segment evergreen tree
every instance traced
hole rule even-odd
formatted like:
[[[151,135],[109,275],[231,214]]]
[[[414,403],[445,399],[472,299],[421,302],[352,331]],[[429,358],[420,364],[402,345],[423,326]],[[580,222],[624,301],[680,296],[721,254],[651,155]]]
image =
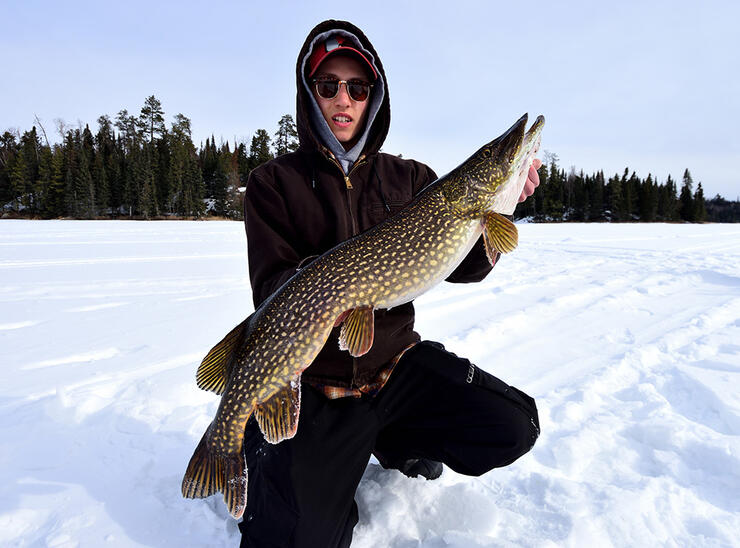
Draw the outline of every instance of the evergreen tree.
[[[213,214],[226,217],[229,216],[229,186],[233,179],[230,168],[230,155],[226,145],[222,145],[221,151],[217,151],[217,162],[211,185],[212,192],[211,196],[213,200]]]
[[[677,190],[675,182],[669,174],[665,185],[661,185],[659,190],[658,213],[658,219],[666,221],[674,221],[678,220],[677,194]]]
[[[191,120],[181,114],[177,114],[169,135],[171,158],[169,175],[171,203],[170,207],[177,215],[192,216],[200,216],[203,212],[203,188],[202,175],[198,162],[191,136]]]
[[[626,219],[626,214],[624,206],[624,200],[622,186],[622,178],[616,173],[608,182],[606,187],[607,193],[607,203],[608,221],[622,221]]]
[[[706,205],[702,186],[701,181],[698,185],[693,197],[694,207],[694,222],[701,222],[705,221],[707,216]]]
[[[74,176],[75,193],[77,200],[76,206],[77,212],[76,216],[87,219],[92,218],[95,214],[95,205],[94,184],[89,165],[88,155],[84,150],[80,149],[78,158],[79,160],[77,170]]]
[[[657,212],[658,198],[657,188],[652,179],[652,175],[649,173],[647,179],[639,186],[639,217],[641,222],[649,222],[654,221]]]
[[[246,185],[250,171],[249,166],[249,159],[246,145],[243,143],[239,143],[238,147],[236,148],[235,153],[237,160],[239,176],[241,186],[246,186]]]
[[[52,155],[52,169],[51,184],[46,196],[45,211],[46,215],[50,217],[60,217],[66,215],[65,200],[65,183],[64,160],[64,150],[62,146],[55,146]]]
[[[125,154],[128,154],[137,148],[141,137],[137,124],[137,120],[133,115],[129,115],[127,110],[123,109],[117,114],[115,124],[116,128],[119,129],[123,143]]]
[[[679,200],[680,204],[680,218],[685,221],[693,222],[695,218],[695,209],[692,192],[693,182],[692,178],[688,169],[686,169],[683,176],[683,184],[682,186]]]
[[[242,220],[243,218],[242,196],[239,190],[240,185],[238,157],[236,151],[228,156],[227,190],[226,207],[228,217],[235,219]]]
[[[146,219],[159,214],[156,192],[156,187],[154,163],[154,149],[150,146],[145,146],[142,150],[135,172],[138,183],[138,212]]]
[[[143,133],[147,135],[150,143],[154,140],[155,133],[161,137],[165,131],[164,113],[160,101],[153,95],[146,98],[145,103],[141,110],[140,116],[137,122],[138,126]]]
[[[37,213],[39,208],[39,189],[37,183],[39,176],[40,152],[41,144],[34,125],[31,130],[23,133],[20,140],[20,144],[15,163],[11,172],[11,192],[16,201],[16,210],[22,210],[32,214]]]
[[[116,150],[112,122],[108,116],[104,115],[98,118],[99,129],[95,137],[95,143],[97,152],[95,156],[93,173],[95,186],[96,208],[99,213],[105,213],[112,204],[112,197],[118,193],[115,188],[119,182],[116,177],[117,167],[114,157]]]
[[[640,209],[639,204],[640,189],[641,181],[634,170],[631,175],[624,183],[624,195],[625,197],[624,204],[626,216],[628,220],[635,220],[639,218]]]
[[[290,114],[283,115],[278,123],[278,129],[275,135],[274,147],[275,149],[275,156],[278,156],[297,150],[299,144],[297,130],[293,118]]]
[[[258,129],[252,139],[248,158],[249,162],[249,170],[251,171],[263,163],[273,159],[273,157],[270,151],[270,138],[266,130],[262,129]]]
[[[48,146],[42,146],[40,155],[39,170],[39,177],[36,185],[37,189],[36,193],[39,201],[37,207],[39,212],[45,217],[49,217],[48,206],[50,202],[50,197],[54,181],[53,156],[52,149]]]
[[[15,135],[9,131],[5,131],[0,137],[0,206],[4,206],[10,202],[13,197],[11,189],[11,168],[17,153],[18,146],[16,140]]]
[[[558,167],[558,157],[555,153],[544,156],[548,162],[547,184],[544,189],[543,214],[545,220],[562,220],[563,216],[563,188],[565,180],[565,172]]]
[[[78,208],[77,190],[75,184],[75,174],[77,167],[77,152],[75,146],[73,131],[69,130],[64,139],[62,168],[64,175],[64,211],[66,216],[79,217]]]
[[[24,151],[22,148],[16,156],[11,170],[10,177],[11,196],[14,200],[13,207],[15,211],[31,210],[31,198],[30,189],[32,185],[32,181],[30,175],[30,169],[26,160]]]
[[[591,221],[604,220],[604,204],[605,180],[603,171],[598,171],[592,179],[590,186],[591,190],[590,192],[591,198],[590,206],[591,208],[588,216]]]

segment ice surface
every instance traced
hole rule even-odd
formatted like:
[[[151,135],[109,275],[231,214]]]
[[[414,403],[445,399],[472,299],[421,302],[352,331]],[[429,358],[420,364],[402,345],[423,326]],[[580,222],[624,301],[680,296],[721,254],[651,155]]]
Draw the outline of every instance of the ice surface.
[[[740,225],[628,225],[519,225],[520,247],[502,260],[483,284],[441,285],[417,300],[418,331],[537,398],[543,431],[533,451],[512,465],[473,479],[446,470],[437,481],[410,479],[371,462],[357,492],[361,515],[352,547],[613,546],[737,546],[740,517]],[[238,531],[219,496],[197,501],[181,499],[180,480],[193,450],[215,412],[219,397],[196,388],[195,371],[203,355],[251,310],[243,226],[233,222],[0,221],[0,439],[0,546],[117,546],[190,547],[238,545]]]

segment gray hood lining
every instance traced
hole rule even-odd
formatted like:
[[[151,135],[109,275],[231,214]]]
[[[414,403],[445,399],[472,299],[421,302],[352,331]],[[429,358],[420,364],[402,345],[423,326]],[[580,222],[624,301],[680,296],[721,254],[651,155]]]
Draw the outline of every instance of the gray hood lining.
[[[302,60],[301,69],[301,76],[304,86],[308,93],[310,105],[309,118],[315,130],[323,143],[335,156],[342,166],[345,173],[349,172],[352,166],[358,159],[364,147],[372,125],[379,111],[385,95],[385,85],[383,76],[376,63],[373,54],[368,51],[354,34],[342,29],[333,29],[317,35],[312,41],[307,53]],[[344,36],[351,40],[355,48],[359,50],[372,64],[377,76],[371,95],[371,101],[363,133],[351,150],[347,152],[332,132],[323,116],[306,77],[306,66],[315,46],[330,37],[338,34]]]

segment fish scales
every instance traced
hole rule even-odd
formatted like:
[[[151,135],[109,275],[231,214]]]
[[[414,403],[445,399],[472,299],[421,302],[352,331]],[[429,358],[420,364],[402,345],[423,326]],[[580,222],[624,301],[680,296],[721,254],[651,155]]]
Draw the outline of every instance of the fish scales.
[[[487,145],[449,174],[429,185],[411,204],[381,224],[329,250],[287,281],[244,323],[243,334],[235,329],[205,357],[198,374],[199,386],[223,393],[217,413],[195,452],[182,483],[184,496],[205,496],[221,490],[233,516],[241,515],[246,499],[246,473],[241,452],[246,421],[254,412],[267,439],[276,442],[295,434],[300,402],[299,375],[311,364],[339,320],[345,321],[339,343],[358,356],[367,351],[372,343],[372,309],[389,308],[410,301],[449,276],[483,233],[489,258],[493,261],[496,253],[510,251],[516,244],[516,227],[499,213],[512,213],[538,145],[544,119],[540,116],[525,136],[526,115],[500,137]]]

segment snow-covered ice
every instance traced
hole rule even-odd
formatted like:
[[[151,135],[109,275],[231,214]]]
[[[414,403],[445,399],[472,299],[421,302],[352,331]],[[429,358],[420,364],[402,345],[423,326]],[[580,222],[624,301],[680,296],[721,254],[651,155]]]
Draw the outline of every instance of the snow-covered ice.
[[[371,461],[357,492],[361,515],[352,547],[615,546],[740,546],[740,225],[590,224],[520,225],[520,246],[481,284],[440,286],[417,300],[418,331],[537,398],[543,432],[534,449],[514,464],[474,479],[447,471],[437,481],[412,480]],[[0,221],[0,440],[0,546],[117,546],[190,547],[238,545],[238,531],[219,496],[203,500],[182,500],[179,483],[194,447],[217,409],[218,397],[195,387],[194,373],[205,352],[251,310],[243,226],[236,222]]]

